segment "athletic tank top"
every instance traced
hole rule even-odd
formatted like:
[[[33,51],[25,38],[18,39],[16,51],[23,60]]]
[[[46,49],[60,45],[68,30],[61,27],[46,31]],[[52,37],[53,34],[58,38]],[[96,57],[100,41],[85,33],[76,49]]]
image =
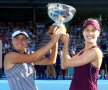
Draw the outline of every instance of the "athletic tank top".
[[[99,68],[98,68],[94,66],[90,63],[87,64],[82,66],[76,67],[74,69],[74,73],[70,87],[70,89],[68,90],[98,90],[97,87],[97,81],[99,72]],[[92,46],[94,47],[90,48],[91,49],[96,47],[98,46]],[[82,53],[81,51],[79,55],[83,54],[83,50]]]
[[[22,63],[20,64],[16,64],[11,68],[9,70],[5,70],[6,77],[7,77],[10,88],[10,90],[37,90],[37,86],[35,85],[34,81],[33,77],[34,79],[34,67],[32,63]],[[13,50],[13,52],[18,52],[15,50]]]

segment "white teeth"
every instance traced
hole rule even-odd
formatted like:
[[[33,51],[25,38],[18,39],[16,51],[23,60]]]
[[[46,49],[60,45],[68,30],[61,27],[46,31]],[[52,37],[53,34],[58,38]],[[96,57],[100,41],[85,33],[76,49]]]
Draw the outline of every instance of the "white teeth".
[[[88,39],[92,39],[92,37],[87,37]]]
[[[23,45],[19,45],[17,46],[21,46]]]

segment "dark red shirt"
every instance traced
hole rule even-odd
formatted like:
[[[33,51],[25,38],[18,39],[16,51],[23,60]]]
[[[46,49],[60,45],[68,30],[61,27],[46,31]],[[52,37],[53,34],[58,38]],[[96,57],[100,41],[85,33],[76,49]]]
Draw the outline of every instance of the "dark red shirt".
[[[82,66],[76,67],[74,69],[74,73],[70,87],[70,89],[68,90],[98,90],[97,87],[97,81],[99,72],[99,68],[98,68],[94,66],[90,63]],[[79,55],[83,54],[83,51],[79,54]],[[94,48],[93,46],[92,48]]]

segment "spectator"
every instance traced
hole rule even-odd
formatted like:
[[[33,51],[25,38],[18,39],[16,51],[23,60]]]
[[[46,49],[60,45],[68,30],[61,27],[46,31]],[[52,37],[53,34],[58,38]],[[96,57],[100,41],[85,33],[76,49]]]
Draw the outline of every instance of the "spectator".
[[[106,76],[105,71],[106,70],[102,69],[100,71],[100,79],[104,79],[102,80],[106,79]]]

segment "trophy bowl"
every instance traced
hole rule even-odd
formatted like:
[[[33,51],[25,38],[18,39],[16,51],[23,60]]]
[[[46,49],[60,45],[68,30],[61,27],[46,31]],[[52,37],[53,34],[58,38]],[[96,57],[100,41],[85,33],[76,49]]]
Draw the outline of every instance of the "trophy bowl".
[[[52,28],[49,30],[52,30],[53,27],[54,29],[54,26],[62,27],[63,25],[63,28],[65,28],[63,23],[69,22],[73,17],[76,11],[77,10],[73,7],[65,4],[57,3],[48,3],[47,8],[48,6],[48,16],[56,23],[52,23],[54,24],[49,28]],[[64,30],[65,30],[66,29],[64,29]],[[51,31],[50,31],[50,32],[51,32]]]
[[[73,7],[65,4],[55,3],[49,3],[48,6],[48,15],[55,23],[55,25],[60,25],[71,20],[73,17],[76,11],[77,10]]]

